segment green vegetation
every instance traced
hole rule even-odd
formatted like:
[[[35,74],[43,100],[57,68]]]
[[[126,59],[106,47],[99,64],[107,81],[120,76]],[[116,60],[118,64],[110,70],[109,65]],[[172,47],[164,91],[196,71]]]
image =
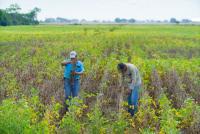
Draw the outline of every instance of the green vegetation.
[[[37,13],[40,12],[40,9],[36,7],[28,13],[24,14],[26,13],[22,13],[18,12],[22,9],[18,6],[20,5],[15,4],[11,4],[9,8],[4,9],[0,9],[0,24],[1,26],[18,25],[32,25],[39,24],[39,23],[36,18],[37,17]]]
[[[0,27],[0,115],[0,133],[67,133],[71,134],[82,133],[112,133],[116,134],[125,133],[141,133],[145,134],[154,133],[164,134],[189,133],[198,133],[200,121],[200,43],[200,26],[184,25],[39,25],[37,26],[20,26]],[[126,97],[119,85],[120,75],[115,66],[120,62],[130,62],[136,65],[140,69],[142,77],[143,83],[140,93],[139,112],[132,118],[127,112]],[[63,80],[63,69],[60,63],[68,54],[72,50],[76,50],[85,67],[85,73],[81,80],[81,92],[79,98],[74,98],[71,102],[67,102],[69,106],[69,112],[65,113],[63,106],[64,99]]]

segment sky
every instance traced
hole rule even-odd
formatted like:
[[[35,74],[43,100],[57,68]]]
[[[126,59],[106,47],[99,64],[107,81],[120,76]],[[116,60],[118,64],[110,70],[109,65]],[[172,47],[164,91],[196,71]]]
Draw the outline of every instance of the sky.
[[[43,20],[46,18],[52,18],[61,17],[69,19],[74,19],[74,18],[78,19],[97,20],[113,20],[117,17],[131,19],[129,18],[133,18],[139,20],[145,20],[149,19],[160,20],[169,20],[172,16],[180,20],[186,18],[191,19],[195,21],[200,21],[200,0],[0,0],[0,9],[5,9],[11,4],[17,3],[22,9],[21,12],[27,12],[36,7],[41,8],[41,12],[37,15],[39,20]]]

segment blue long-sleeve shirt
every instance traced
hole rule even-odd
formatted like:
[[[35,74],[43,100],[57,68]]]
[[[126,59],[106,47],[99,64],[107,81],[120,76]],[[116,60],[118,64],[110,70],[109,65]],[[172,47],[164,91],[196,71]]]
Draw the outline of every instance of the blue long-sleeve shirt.
[[[74,72],[79,72],[79,73],[84,71],[84,67],[82,62],[81,61],[77,61],[75,66],[73,68],[73,64],[71,63],[66,64],[65,67],[64,74],[64,78],[68,78],[68,79],[72,78],[71,73],[71,72],[76,71]],[[80,79],[80,75],[77,74],[73,77],[76,79]]]

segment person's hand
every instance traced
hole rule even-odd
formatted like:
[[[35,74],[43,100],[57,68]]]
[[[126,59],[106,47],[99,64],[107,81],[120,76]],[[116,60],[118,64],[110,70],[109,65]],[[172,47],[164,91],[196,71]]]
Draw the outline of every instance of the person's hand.
[[[70,74],[74,75],[78,75],[79,73],[74,71]]]
[[[125,91],[126,95],[130,95],[132,90],[129,89]]]
[[[72,62],[70,61],[63,60],[65,61],[61,62],[61,66],[62,64],[63,66],[67,64],[70,64]]]
[[[65,64],[69,64],[73,62],[71,61],[65,61]]]
[[[73,71],[72,70],[71,75],[76,75],[76,73],[77,72]]]
[[[129,105],[130,110],[131,109],[134,109],[134,105]]]
[[[133,88],[134,90],[134,86],[135,86],[133,82],[128,85],[130,87],[128,88],[132,90]]]

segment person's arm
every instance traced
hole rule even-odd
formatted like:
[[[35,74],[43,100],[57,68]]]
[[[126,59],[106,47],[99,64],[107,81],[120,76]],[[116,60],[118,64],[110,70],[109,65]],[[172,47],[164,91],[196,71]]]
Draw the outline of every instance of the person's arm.
[[[136,82],[136,68],[132,68],[131,71],[132,75],[131,73],[131,86],[134,86]]]
[[[125,74],[122,73],[121,78],[121,86],[125,87],[125,83],[126,85],[125,80]]]
[[[123,86],[124,81],[123,83],[124,80],[122,74],[121,73],[119,80],[118,78],[119,87],[122,88]]]
[[[71,63],[71,61],[67,60],[65,60],[61,62],[61,65],[64,66],[67,64]]]
[[[80,75],[82,75],[84,72],[84,67],[82,63],[81,62],[80,68],[81,66],[81,71],[79,72],[75,72],[75,74]]]
[[[80,75],[84,74],[83,73],[83,71],[81,72],[75,72],[75,74]]]
[[[121,76],[120,89],[124,91],[121,91],[124,93],[122,94],[129,95],[130,95],[131,91],[128,87],[127,85],[128,83],[126,81],[126,77],[124,73],[123,72]]]

